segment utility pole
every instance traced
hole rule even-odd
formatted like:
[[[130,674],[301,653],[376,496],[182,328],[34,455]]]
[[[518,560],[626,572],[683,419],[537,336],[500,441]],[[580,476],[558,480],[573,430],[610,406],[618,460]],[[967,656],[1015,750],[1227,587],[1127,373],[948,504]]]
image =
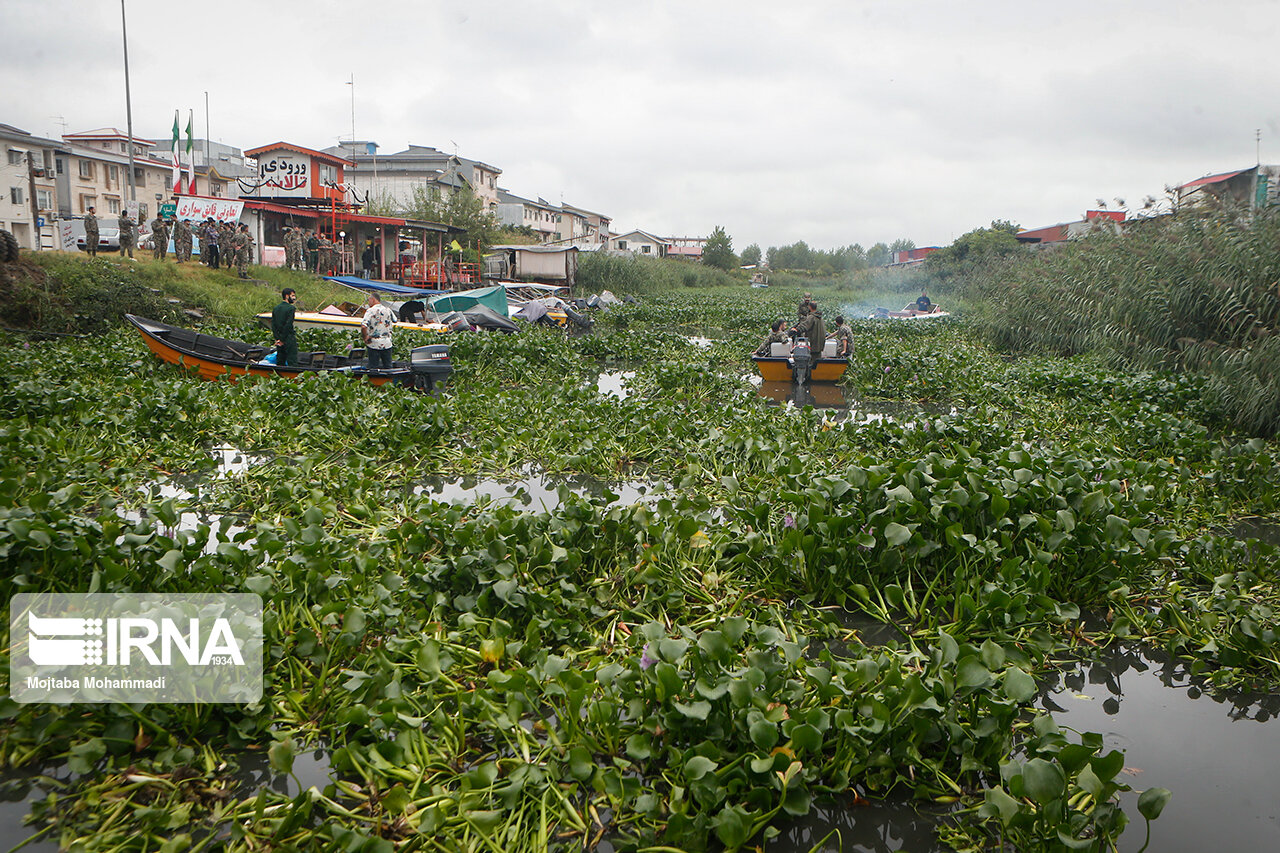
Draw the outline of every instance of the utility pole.
[[[38,224],[39,216],[39,207],[37,202],[35,182],[35,168],[33,155],[31,151],[26,151],[28,167],[29,189],[30,198],[29,200],[32,218],[33,248],[37,251],[42,250],[42,233]]]
[[[206,131],[205,146],[206,168],[211,171],[210,138],[209,115],[209,94],[207,90],[205,91],[206,121]],[[212,191],[208,194],[212,195]]]
[[[125,13],[125,0],[121,0],[122,28],[122,34],[124,46],[124,65],[126,92],[126,103],[128,146],[128,184],[130,196],[130,201],[136,202],[136,192],[134,168],[134,147],[132,129],[131,101],[127,45],[127,29]]]

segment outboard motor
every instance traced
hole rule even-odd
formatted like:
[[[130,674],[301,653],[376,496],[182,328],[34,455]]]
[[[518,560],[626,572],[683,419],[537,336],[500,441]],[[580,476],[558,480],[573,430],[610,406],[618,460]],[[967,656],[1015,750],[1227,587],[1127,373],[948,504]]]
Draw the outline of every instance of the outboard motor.
[[[806,337],[798,337],[794,344],[791,356],[793,379],[797,384],[802,384],[808,381],[812,362],[812,356],[810,344]]]
[[[437,384],[443,385],[451,374],[452,370],[448,345],[437,344],[417,347],[411,351],[411,368],[414,378],[414,387],[420,390],[433,391]]]

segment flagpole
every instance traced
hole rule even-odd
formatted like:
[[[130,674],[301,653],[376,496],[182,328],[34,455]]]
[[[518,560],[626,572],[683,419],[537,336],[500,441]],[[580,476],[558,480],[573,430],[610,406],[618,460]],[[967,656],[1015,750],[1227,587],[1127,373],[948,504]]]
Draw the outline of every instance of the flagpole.
[[[136,188],[134,170],[134,146],[132,132],[131,102],[127,42],[127,30],[125,10],[125,0],[121,0],[122,31],[124,50],[124,65],[126,92],[126,103],[128,146],[128,187],[131,201],[136,202]]]

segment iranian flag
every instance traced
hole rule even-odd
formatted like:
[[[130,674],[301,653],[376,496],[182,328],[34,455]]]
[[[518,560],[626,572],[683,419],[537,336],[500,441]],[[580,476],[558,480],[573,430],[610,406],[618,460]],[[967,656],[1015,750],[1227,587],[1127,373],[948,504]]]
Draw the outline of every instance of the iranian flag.
[[[178,148],[180,134],[178,113],[175,109],[175,117],[172,130],[173,133],[171,147],[172,157],[172,191],[176,194],[181,193],[182,187],[182,179]]]
[[[193,122],[193,110],[189,114],[189,120],[186,129],[186,134],[187,138],[186,147],[187,157],[189,169],[188,178],[188,194],[192,195],[196,195],[196,181],[194,163]]]

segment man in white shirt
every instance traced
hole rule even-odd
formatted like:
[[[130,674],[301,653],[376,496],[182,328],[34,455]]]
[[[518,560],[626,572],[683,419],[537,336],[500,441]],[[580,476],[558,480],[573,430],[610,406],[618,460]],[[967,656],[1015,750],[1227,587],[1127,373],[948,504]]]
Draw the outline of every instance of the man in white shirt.
[[[372,293],[368,296],[366,309],[361,324],[361,333],[366,349],[368,370],[382,369],[389,370],[392,366],[392,328],[395,321],[395,316],[391,309],[381,303],[380,296]]]

